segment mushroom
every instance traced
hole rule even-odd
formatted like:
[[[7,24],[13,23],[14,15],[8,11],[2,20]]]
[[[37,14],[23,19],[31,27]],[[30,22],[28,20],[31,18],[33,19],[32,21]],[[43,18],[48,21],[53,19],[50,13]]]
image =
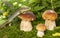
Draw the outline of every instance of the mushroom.
[[[31,21],[35,20],[35,16],[32,12],[28,12],[27,10],[27,12],[19,14],[19,16],[18,17],[22,19],[20,26],[20,30],[25,31],[31,31],[33,27],[32,26]]]
[[[55,20],[57,17],[57,13],[53,10],[47,10],[42,14],[42,18],[45,19],[45,24],[47,29],[50,30],[54,30],[54,29],[56,26]]]
[[[37,31],[38,29],[37,36],[39,37],[43,37],[44,35],[44,31],[46,30],[46,26],[43,24],[38,24],[36,27]]]

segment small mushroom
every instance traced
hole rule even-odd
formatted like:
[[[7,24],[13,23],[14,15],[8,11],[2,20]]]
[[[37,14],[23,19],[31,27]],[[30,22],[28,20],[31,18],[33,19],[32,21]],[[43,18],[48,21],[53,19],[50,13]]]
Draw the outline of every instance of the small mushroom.
[[[53,10],[47,10],[42,14],[42,18],[45,20],[45,24],[48,30],[54,30],[54,29],[56,26],[55,20],[57,17],[57,13]]]
[[[43,37],[44,35],[44,31],[46,30],[46,26],[43,24],[38,24],[36,27],[37,31],[38,29],[37,36],[39,37]]]
[[[35,20],[35,15],[31,12],[24,12],[26,13],[21,13],[18,17],[22,19],[20,26],[20,30],[25,31],[31,31],[33,27],[32,26],[31,21]]]

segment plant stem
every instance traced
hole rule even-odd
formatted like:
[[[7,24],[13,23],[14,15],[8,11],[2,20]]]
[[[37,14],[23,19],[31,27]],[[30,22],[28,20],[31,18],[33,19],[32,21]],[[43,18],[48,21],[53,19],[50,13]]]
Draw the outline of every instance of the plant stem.
[[[51,0],[51,5],[52,11],[54,9],[53,2],[53,0]]]

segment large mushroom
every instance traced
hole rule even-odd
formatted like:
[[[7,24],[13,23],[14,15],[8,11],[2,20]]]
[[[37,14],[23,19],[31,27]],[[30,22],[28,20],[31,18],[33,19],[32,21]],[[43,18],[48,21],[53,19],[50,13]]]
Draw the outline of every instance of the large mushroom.
[[[43,24],[38,24],[36,27],[37,31],[38,29],[37,36],[39,37],[43,37],[44,35],[44,31],[46,30],[46,26]]]
[[[33,27],[32,28],[31,20],[32,22],[35,18],[35,15],[31,12],[24,12],[26,13],[21,13],[18,17],[22,19],[20,26],[20,30],[25,31],[31,31]]]
[[[42,14],[42,18],[45,19],[45,24],[48,30],[54,30],[54,29],[56,26],[55,20],[57,17],[57,13],[53,10],[47,10]]]

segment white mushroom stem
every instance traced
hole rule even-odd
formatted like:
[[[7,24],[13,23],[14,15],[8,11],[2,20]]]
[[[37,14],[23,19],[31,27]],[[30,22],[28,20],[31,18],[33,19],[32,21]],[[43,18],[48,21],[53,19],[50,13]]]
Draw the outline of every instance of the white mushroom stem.
[[[44,36],[44,32],[42,31],[38,31],[37,34],[38,37],[43,37]]]
[[[47,20],[45,20],[45,24],[47,29],[50,30],[55,30],[53,29],[57,26],[56,25],[55,21]]]
[[[20,26],[20,30],[25,31],[31,31],[32,29],[32,25],[30,21],[28,21],[22,20]]]

